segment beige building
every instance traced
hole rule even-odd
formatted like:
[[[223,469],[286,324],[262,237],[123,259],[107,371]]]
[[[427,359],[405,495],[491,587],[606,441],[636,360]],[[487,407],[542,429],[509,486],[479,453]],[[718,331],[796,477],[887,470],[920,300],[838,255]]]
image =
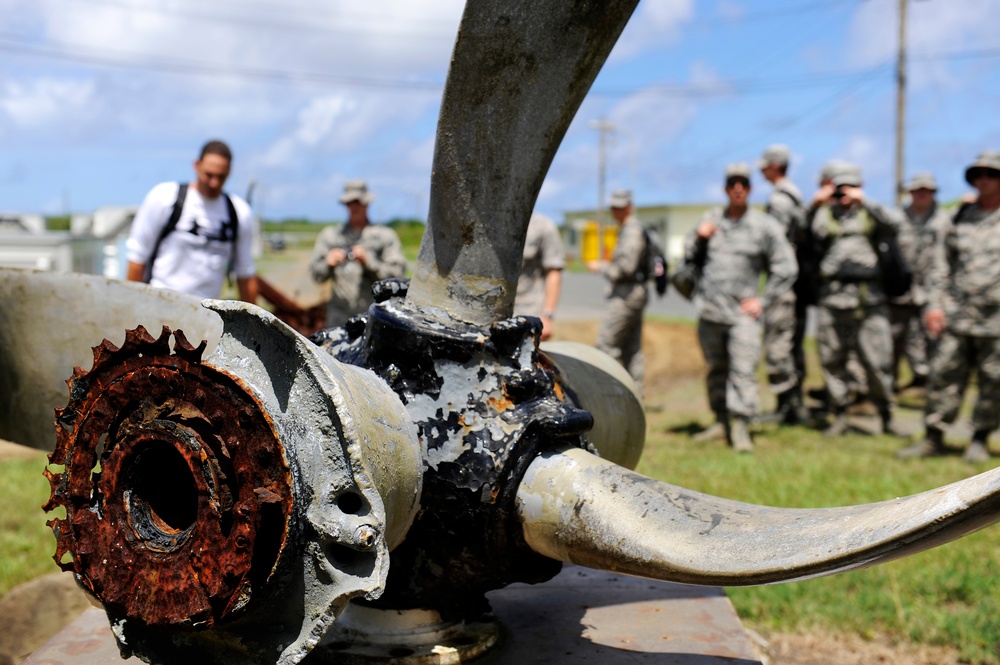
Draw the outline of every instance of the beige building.
[[[719,205],[707,203],[635,207],[635,213],[643,226],[655,230],[664,244],[664,252],[671,266],[677,265],[683,257],[684,238],[702,219],[706,211]],[[609,256],[617,236],[617,225],[605,211],[604,237],[600,241],[597,229],[595,210],[568,211],[564,216],[563,235],[569,258],[587,260],[597,258],[601,248]]]

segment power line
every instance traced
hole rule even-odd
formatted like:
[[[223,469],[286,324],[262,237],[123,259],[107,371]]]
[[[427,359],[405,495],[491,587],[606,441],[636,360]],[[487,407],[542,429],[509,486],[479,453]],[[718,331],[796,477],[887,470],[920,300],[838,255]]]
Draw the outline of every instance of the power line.
[[[11,35],[0,33],[0,50],[19,54],[109,67],[177,74],[186,74],[275,81],[279,82],[325,84],[352,87],[363,87],[439,93],[443,88],[443,83],[408,79],[383,79],[368,77],[337,75],[318,72],[296,71],[232,65],[214,65],[191,61],[159,58],[148,54],[124,51],[101,51],[77,45],[60,44],[55,48],[12,40]]]
[[[276,17],[251,16],[241,13],[221,13],[181,7],[167,10],[163,8],[125,2],[118,0],[73,0],[69,5],[78,9],[81,1],[93,4],[117,8],[130,12],[138,12],[165,17],[178,17],[224,24],[228,26],[241,26],[257,30],[280,30],[320,32],[325,34],[356,37],[360,34],[384,34],[393,38],[438,39],[454,37],[457,29],[457,24],[446,27],[442,24],[441,30],[425,30],[411,21],[399,25],[394,29],[387,29],[385,17],[362,19],[355,24],[337,24],[324,21],[299,21]],[[284,12],[287,16],[287,7]]]
[[[97,49],[84,45],[63,42],[35,43],[33,39],[24,35],[0,32],[0,50],[21,55],[124,69],[185,75],[218,76],[247,80],[263,80],[276,82],[386,89],[439,94],[443,88],[443,82],[404,78],[384,78],[237,65],[223,65],[159,56],[155,54],[116,49]],[[858,82],[889,68],[888,62],[860,70],[840,70],[783,76],[720,80],[712,83],[678,84],[646,84],[623,87],[595,87],[590,93],[598,96],[619,97],[642,92],[659,96],[689,98],[708,98],[768,93],[827,86],[833,84]],[[1000,58],[1000,47],[938,53],[911,54],[911,59],[923,61]]]

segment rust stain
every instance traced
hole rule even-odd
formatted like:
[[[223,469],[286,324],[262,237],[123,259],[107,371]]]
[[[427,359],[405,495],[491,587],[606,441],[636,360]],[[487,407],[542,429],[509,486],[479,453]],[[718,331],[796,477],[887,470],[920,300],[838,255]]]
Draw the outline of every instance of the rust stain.
[[[227,374],[201,363],[205,342],[194,348],[178,330],[174,335],[174,354],[170,352],[171,331],[165,327],[155,339],[142,326],[128,332],[121,348],[106,340],[94,349],[94,367],[89,371],[75,371],[69,382],[71,398],[67,407],[56,411],[57,444],[48,462],[65,469],[45,469],[52,491],[45,511],[65,507],[67,517],[48,521],[57,541],[54,559],[61,568],[75,572],[86,587],[112,611],[152,626],[181,626],[193,629],[207,629],[244,606],[248,596],[267,582],[285,546],[292,509],[292,475],[270,421],[250,391]]]

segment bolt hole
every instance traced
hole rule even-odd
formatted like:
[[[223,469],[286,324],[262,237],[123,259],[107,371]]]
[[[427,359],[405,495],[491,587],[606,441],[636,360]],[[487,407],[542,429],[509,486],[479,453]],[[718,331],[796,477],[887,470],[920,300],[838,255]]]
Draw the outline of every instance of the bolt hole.
[[[410,656],[416,652],[412,649],[408,648],[397,647],[392,649],[388,652],[390,656],[396,658],[400,658]]]
[[[348,642],[344,641],[337,641],[325,645],[328,649],[336,651],[342,651],[347,649],[352,645]]]
[[[351,492],[345,492],[337,497],[337,505],[343,513],[353,515],[359,513],[363,506],[363,500],[358,494]]]
[[[475,639],[469,636],[458,636],[449,641],[453,644],[452,645],[461,647],[473,645],[476,641]]]
[[[363,552],[338,543],[331,543],[326,548],[326,556],[331,565],[343,573],[361,578],[371,576],[374,570],[377,558],[370,552]]]
[[[140,534],[146,532],[148,527],[165,535],[175,535],[192,527],[197,520],[198,494],[193,474],[186,460],[172,445],[163,444],[148,446],[136,454],[127,477],[127,488],[130,492],[133,507],[132,520],[144,523],[135,525]]]

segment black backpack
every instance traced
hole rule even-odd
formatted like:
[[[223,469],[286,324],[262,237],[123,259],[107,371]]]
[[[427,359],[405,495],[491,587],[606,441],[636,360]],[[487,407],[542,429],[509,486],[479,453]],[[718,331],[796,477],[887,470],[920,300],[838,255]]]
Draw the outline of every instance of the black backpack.
[[[644,273],[639,275],[641,281],[653,280],[656,293],[661,297],[665,294],[669,283],[669,275],[666,260],[658,234],[651,230],[644,228],[645,249],[644,254],[645,260],[643,264]]]
[[[153,248],[151,255],[146,264],[143,281],[148,284],[151,278],[152,269],[162,242],[168,235],[174,231],[180,219],[189,187],[188,183],[179,183],[177,198],[173,205],[170,217],[158,236]],[[238,217],[231,199],[227,194],[223,193],[228,208],[228,219],[223,229],[223,240],[230,241],[235,249],[238,233]],[[197,234],[197,227],[190,232]]]

